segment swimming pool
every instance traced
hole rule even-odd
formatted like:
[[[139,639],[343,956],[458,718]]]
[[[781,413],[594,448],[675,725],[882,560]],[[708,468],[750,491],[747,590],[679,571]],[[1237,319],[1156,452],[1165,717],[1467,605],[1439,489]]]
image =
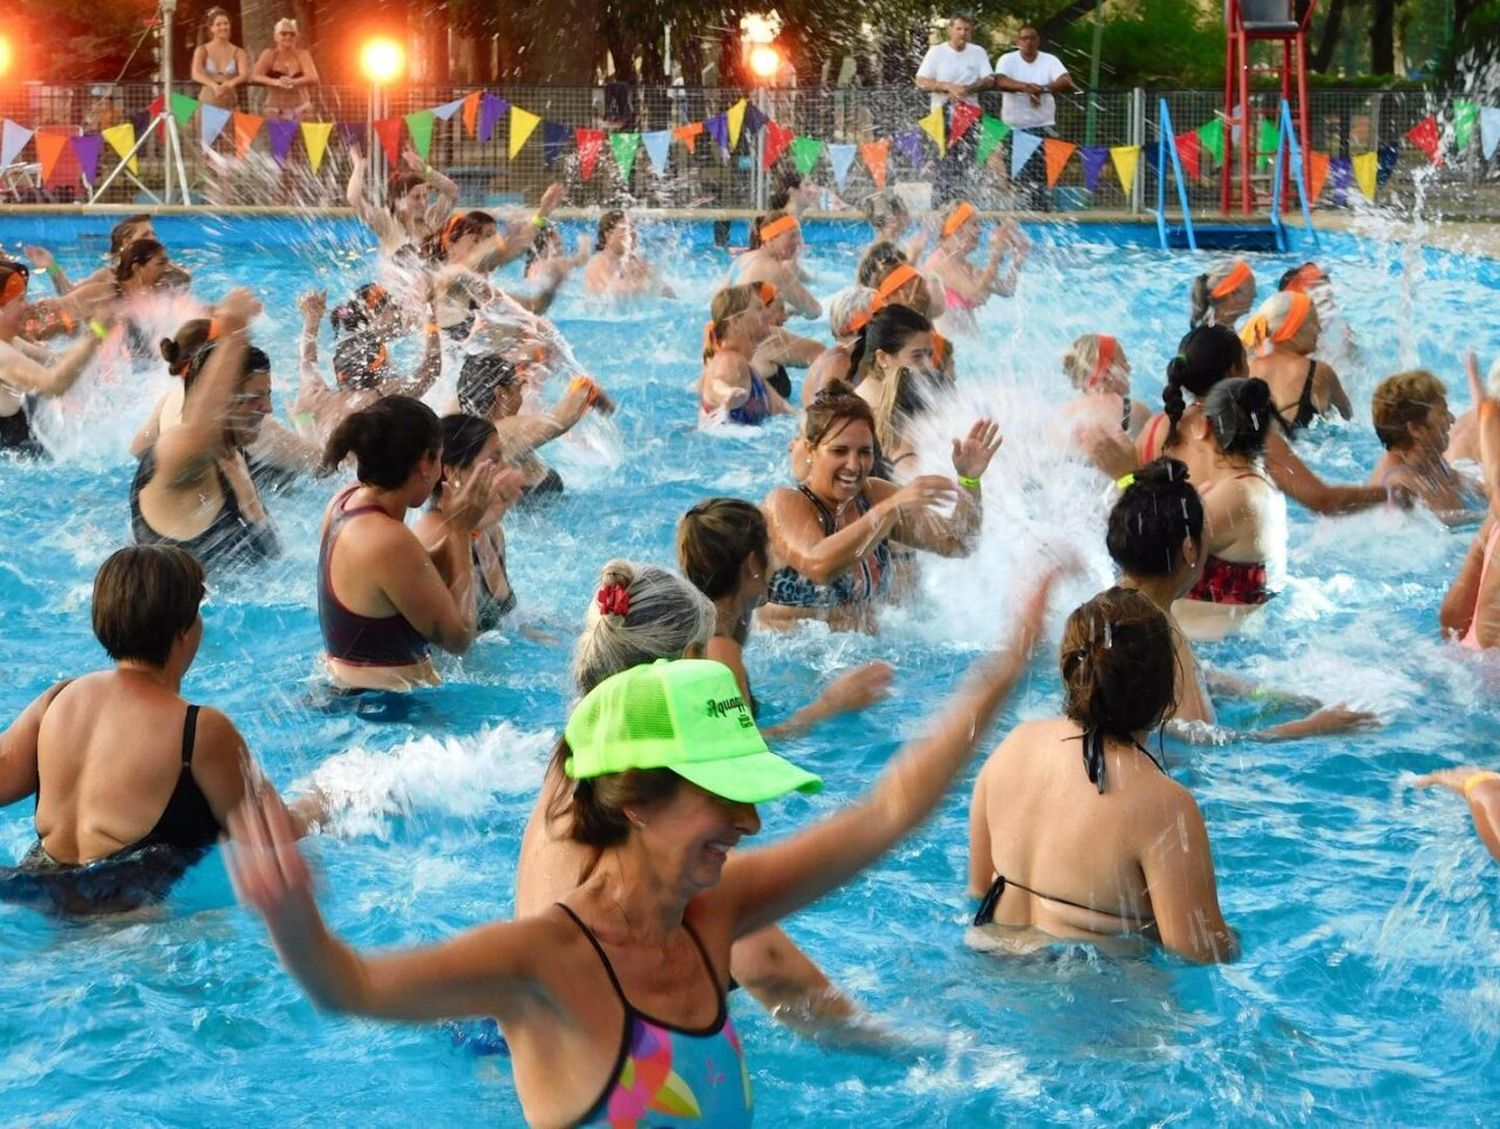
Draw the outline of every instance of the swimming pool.
[[[881,1055],[821,1048],[784,1030],[745,998],[731,1004],[750,1059],[762,1125],[913,1125],[1471,1121],[1500,1099],[1500,953],[1495,874],[1453,797],[1411,791],[1406,773],[1497,757],[1496,668],[1435,641],[1436,606],[1469,540],[1423,518],[1382,512],[1330,522],[1293,509],[1291,585],[1250,635],[1202,652],[1210,661],[1278,685],[1379,710],[1388,724],[1373,735],[1282,745],[1168,751],[1174,775],[1194,789],[1210,826],[1225,913],[1245,947],[1238,964],[1203,969],[1160,956],[1109,956],[1075,944],[1004,962],[964,947],[967,780],[930,823],[869,875],[789,922],[790,934],[905,1043]],[[590,303],[573,289],[554,310],[579,359],[621,402],[619,415],[548,451],[569,485],[560,505],[506,521],[520,624],[484,638],[400,719],[317,705],[316,528],[331,482],[269,500],[288,553],[266,572],[215,581],[205,613],[207,637],[184,693],[227,711],[282,789],[311,777],[346,798],[332,834],[311,843],[328,881],[323,905],[332,925],[361,947],[415,943],[509,912],[517,840],[569,697],[566,656],[601,563],[615,554],[670,563],[675,518],[696,499],[719,492],[757,500],[784,478],[789,419],[752,433],[699,433],[691,394],[706,299],[619,309]],[[0,934],[13,955],[0,971],[0,1119],[137,1124],[520,1123],[505,1059],[455,1047],[449,1031],[322,1018],[278,965],[260,924],[236,909],[216,856],[192,873],[163,915],[69,926],[0,905]],[[985,534],[973,558],[926,567],[922,603],[887,615],[881,637],[756,637],[747,658],[773,720],[837,667],[880,657],[897,666],[896,700],[795,742],[786,751],[826,775],[827,791],[764,810],[768,838],[855,794],[921,724],[962,665],[1001,630],[1043,544],[1077,548],[1091,575],[1072,582],[1053,619],[1107,582],[1100,490],[1045,448],[1044,407],[1065,392],[1057,358],[1078,332],[1117,333],[1152,403],[1184,322],[1186,279],[1203,260],[1122,246],[1111,231],[1083,229],[1038,250],[1015,298],[984,310],[981,340],[958,342],[961,397],[932,429],[934,441],[984,408],[1002,420],[1008,441],[988,479]],[[54,464],[0,463],[0,718],[7,722],[52,680],[102,663],[86,617],[94,568],[126,536],[127,440],[166,378],[118,369],[85,379],[63,405],[68,436]],[[1377,457],[1367,398],[1381,375],[1419,363],[1433,367],[1461,402],[1460,350],[1494,356],[1500,333],[1480,318],[1500,280],[1491,262],[1325,235],[1324,261],[1361,346],[1363,363],[1343,370],[1358,416],[1301,444],[1311,465],[1331,478],[1362,480]],[[369,277],[364,237],[346,222],[169,219],[157,229],[208,298],[241,281],[262,287],[268,311],[254,337],[275,360],[278,407],[295,387],[296,291],[313,283],[341,296]],[[4,218],[0,243],[47,241],[74,277],[96,265],[110,221]],[[646,230],[678,293],[704,295],[725,264],[703,225]],[[1004,713],[1004,724],[1056,711],[1055,634]],[[827,295],[849,277],[855,248],[834,234],[811,249],[814,292]],[[17,859],[32,840],[29,803],[0,811],[0,859]],[[1263,289],[1294,260],[1253,259]],[[1253,707],[1227,707],[1228,723],[1251,721]]]

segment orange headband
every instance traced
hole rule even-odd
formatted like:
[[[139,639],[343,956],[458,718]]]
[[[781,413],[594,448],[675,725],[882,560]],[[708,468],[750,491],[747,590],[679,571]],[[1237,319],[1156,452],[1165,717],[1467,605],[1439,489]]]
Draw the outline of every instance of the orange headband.
[[[5,306],[25,295],[28,289],[29,277],[26,271],[15,270],[6,277],[3,287],[0,287],[0,307]]]
[[[948,238],[966,222],[975,215],[975,208],[971,203],[964,201],[957,206],[954,211],[944,223],[941,230],[942,238]]]
[[[460,215],[452,215],[445,224],[442,231],[439,236],[439,246],[445,253],[449,246],[453,230],[457,226],[462,222],[463,217]]]
[[[769,307],[775,302],[778,293],[774,284],[768,281],[763,281],[758,284],[758,293],[764,306]]]
[[[1245,283],[1252,280],[1252,273],[1245,261],[1236,259],[1228,275],[1210,291],[1210,297],[1215,299],[1226,297]]]
[[[792,215],[784,215],[774,220],[761,226],[759,230],[759,238],[763,244],[788,231],[799,229],[798,221]]]
[[[710,354],[717,352],[719,343],[714,320],[710,320],[705,323],[703,342],[703,353]]]
[[[1089,375],[1084,384],[1085,388],[1095,388],[1112,365],[1117,355],[1117,341],[1113,336],[1099,333],[1096,360]]]
[[[1307,263],[1297,270],[1295,274],[1288,280],[1283,289],[1288,291],[1303,292],[1309,287],[1326,282],[1326,277],[1318,266],[1313,263]]]
[[[877,288],[871,307],[872,311],[880,309],[889,302],[891,296],[909,282],[920,277],[917,271],[907,263],[900,263],[894,267]]]
[[[212,341],[216,340],[221,336],[222,328],[218,319],[214,318],[210,318],[205,341]]]
[[[1311,300],[1307,294],[1300,291],[1291,291],[1290,296],[1290,307],[1282,324],[1271,334],[1269,339],[1273,344],[1284,343],[1293,339],[1305,324],[1312,307]]]

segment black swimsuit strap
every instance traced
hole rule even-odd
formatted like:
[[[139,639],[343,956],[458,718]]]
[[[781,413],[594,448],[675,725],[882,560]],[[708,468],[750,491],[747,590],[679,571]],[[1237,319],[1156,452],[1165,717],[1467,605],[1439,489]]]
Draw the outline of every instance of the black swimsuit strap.
[[[1084,765],[1090,781],[1096,785],[1100,794],[1104,794],[1106,765],[1105,756],[1105,735],[1102,730],[1095,728],[1085,728],[1081,735]],[[1161,761],[1132,737],[1130,741],[1134,748],[1143,753],[1164,776],[1169,774]]]
[[[815,506],[826,537],[831,536],[837,531],[835,515],[824,504],[809,487],[804,484],[799,484],[798,490]]]
[[[562,902],[556,904],[574,923],[587,939],[597,954],[610,981],[623,1006],[630,1012],[634,1010],[624,992],[611,963],[601,944],[593,932],[573,910]]]
[[[181,756],[183,768],[188,768],[191,764],[195,746],[196,734],[196,726],[200,708],[197,704],[190,704],[187,708],[181,746]]]

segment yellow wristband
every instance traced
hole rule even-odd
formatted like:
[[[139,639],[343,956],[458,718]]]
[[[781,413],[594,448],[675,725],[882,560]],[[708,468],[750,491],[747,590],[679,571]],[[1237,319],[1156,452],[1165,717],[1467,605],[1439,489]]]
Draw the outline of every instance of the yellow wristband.
[[[1122,491],[1134,484],[1136,475],[1132,472],[1124,475],[1115,480],[1115,484],[1118,489]]]
[[[102,322],[97,319],[91,319],[88,323],[88,327],[97,337],[101,341],[105,340],[108,335],[108,329]]]
[[[435,322],[428,322],[424,328],[424,332],[431,334],[435,334],[440,333],[441,327]]]
[[[538,212],[533,214],[531,221],[534,226],[539,229],[545,229],[548,225],[548,220]]]
[[[981,484],[979,479],[960,475],[957,479],[958,484],[965,489],[974,490],[979,489]]]
[[[1487,781],[1494,780],[1500,780],[1500,773],[1489,771],[1481,771],[1473,774],[1466,778],[1462,786],[1462,793],[1465,799],[1470,799],[1472,789]]]

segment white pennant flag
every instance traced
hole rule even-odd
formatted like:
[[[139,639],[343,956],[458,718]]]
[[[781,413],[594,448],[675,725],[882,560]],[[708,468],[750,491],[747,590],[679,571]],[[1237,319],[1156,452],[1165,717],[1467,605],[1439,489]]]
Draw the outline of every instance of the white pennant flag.
[[[203,148],[209,148],[231,120],[231,111],[214,106],[206,102],[200,102],[200,124]]]
[[[1023,168],[1042,144],[1044,138],[1040,135],[1016,129],[1012,134],[1011,173],[1012,177],[1019,177]]]
[[[841,193],[844,189],[847,175],[857,152],[858,146],[854,144],[837,144],[829,143],[826,149],[834,175],[837,188]]]
[[[434,116],[443,121],[448,121],[462,108],[466,99],[461,98],[433,108]]]
[[[653,168],[658,175],[663,175],[667,170],[672,134],[671,129],[642,133],[641,140]]]
[[[1500,109],[1483,107],[1480,110],[1480,128],[1483,152],[1486,160],[1491,159],[1500,143]]]
[[[7,118],[3,122],[3,128],[0,128],[0,167],[10,165],[33,136],[34,132]]]

